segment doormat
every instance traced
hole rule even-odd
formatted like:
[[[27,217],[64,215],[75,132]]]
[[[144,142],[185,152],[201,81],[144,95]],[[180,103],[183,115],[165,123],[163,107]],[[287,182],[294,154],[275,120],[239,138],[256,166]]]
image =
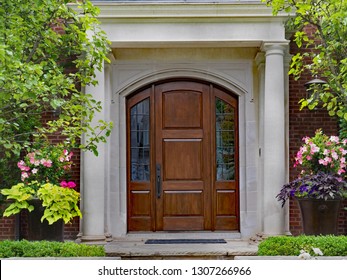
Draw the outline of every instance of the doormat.
[[[145,244],[213,244],[228,243],[223,239],[150,239],[146,241]]]

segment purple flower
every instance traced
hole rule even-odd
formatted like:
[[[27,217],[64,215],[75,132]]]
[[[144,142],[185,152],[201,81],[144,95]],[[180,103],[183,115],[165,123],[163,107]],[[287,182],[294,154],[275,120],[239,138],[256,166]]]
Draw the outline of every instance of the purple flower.
[[[308,191],[307,185],[302,185],[303,186],[300,186],[299,190],[302,194],[303,193]]]
[[[295,195],[295,191],[296,190],[292,189],[289,194],[291,196],[289,197],[294,197]]]

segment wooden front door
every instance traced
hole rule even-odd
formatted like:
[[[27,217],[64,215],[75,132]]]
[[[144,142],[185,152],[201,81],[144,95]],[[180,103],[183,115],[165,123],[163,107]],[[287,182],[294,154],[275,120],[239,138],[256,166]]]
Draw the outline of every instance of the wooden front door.
[[[128,138],[128,231],[158,231],[225,230],[239,230],[238,181],[238,164],[237,99],[231,95],[209,84],[187,81],[176,81],[154,85],[132,96],[127,102]]]

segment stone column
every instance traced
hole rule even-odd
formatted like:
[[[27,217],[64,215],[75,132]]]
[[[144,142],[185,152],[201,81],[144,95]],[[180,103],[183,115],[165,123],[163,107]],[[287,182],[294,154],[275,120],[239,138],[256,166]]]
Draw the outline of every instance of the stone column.
[[[95,156],[92,152],[86,151],[82,153],[81,163],[82,167],[81,173],[82,189],[81,187],[82,213],[82,226],[81,241],[105,241],[105,188],[106,180],[105,176],[106,164],[106,144],[102,143],[98,143],[98,156]],[[105,73],[103,68],[102,71],[96,71],[96,78],[99,83],[95,86],[90,85],[85,88],[85,94],[92,94],[94,99],[101,102],[103,109],[101,112],[96,112],[91,126],[97,125],[99,119],[105,120],[105,107],[106,103],[105,80]],[[88,138],[83,140],[88,143]]]
[[[265,52],[258,52],[255,58],[255,62],[257,67],[258,73],[258,92],[259,90],[258,97],[259,95],[258,102],[258,111],[259,127],[258,131],[259,143],[258,174],[258,183],[259,181],[258,187],[259,189],[257,198],[259,202],[258,205],[258,214],[257,218],[261,227],[261,231],[264,231],[263,227],[264,209],[263,196],[264,198],[264,158],[262,154],[264,149],[264,94],[265,72]]]
[[[284,78],[285,100],[285,119],[286,127],[285,125],[286,153],[286,182],[290,181],[289,180],[290,159],[289,152],[289,75],[288,75],[291,59],[292,56],[289,53],[289,49],[287,49],[284,55]],[[284,210],[285,210],[285,233],[286,235],[290,235],[290,212],[289,203],[286,203]]]
[[[263,203],[263,229],[265,234],[272,235],[284,234],[285,228],[285,212],[276,198],[281,188],[286,181],[286,142],[285,138],[286,134],[285,113],[284,55],[284,51],[287,44],[277,43],[266,43],[262,45],[265,52],[265,80],[264,84],[263,109],[263,148],[261,154],[263,158],[263,168],[264,172],[263,183],[264,190]]]

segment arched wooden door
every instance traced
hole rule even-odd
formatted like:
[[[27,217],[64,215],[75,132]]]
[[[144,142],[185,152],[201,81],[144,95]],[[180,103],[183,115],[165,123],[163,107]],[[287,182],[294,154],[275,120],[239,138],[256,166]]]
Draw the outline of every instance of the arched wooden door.
[[[153,85],[131,96],[127,101],[127,155],[128,195],[127,199],[128,207],[128,231],[148,231],[239,230],[239,224],[238,125],[238,107],[237,98],[221,89],[209,84],[192,81],[174,81]]]

